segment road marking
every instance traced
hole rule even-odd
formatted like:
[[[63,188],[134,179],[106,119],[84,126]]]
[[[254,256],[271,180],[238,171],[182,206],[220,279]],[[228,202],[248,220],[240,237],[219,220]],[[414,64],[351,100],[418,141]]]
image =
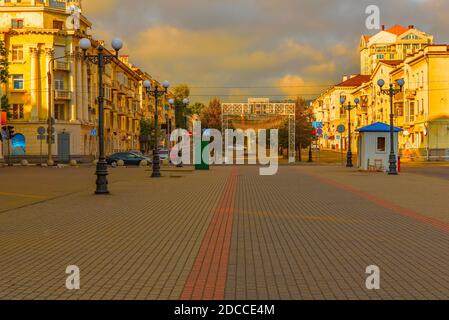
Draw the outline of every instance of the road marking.
[[[233,166],[224,190],[200,247],[199,251],[180,297],[181,300],[224,300],[230,251],[235,199],[237,184],[237,168]]]
[[[320,176],[320,175],[304,171],[300,169],[304,174],[314,177],[322,182],[340,189],[351,193],[371,202],[377,205],[390,210],[396,213],[406,217],[411,218],[415,220],[426,224],[443,231],[449,232],[449,223],[432,218],[407,208],[402,207],[394,203],[389,201],[372,195],[368,193],[354,188],[350,186],[325,177]]]
[[[44,196],[30,195],[28,194],[14,193],[0,192],[0,195],[7,196],[11,196],[27,198],[40,199],[45,199],[48,198]]]

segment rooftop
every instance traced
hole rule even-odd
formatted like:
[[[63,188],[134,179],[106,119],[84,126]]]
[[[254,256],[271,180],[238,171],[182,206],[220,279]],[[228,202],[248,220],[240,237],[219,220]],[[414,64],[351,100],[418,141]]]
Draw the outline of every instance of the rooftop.
[[[336,85],[336,87],[357,87],[370,80],[371,75],[358,75],[351,78]]]
[[[357,129],[356,131],[359,132],[390,132],[390,125],[381,122],[377,122],[377,123],[372,124],[362,128]],[[402,132],[403,130],[399,128],[395,127],[394,130],[396,132]]]

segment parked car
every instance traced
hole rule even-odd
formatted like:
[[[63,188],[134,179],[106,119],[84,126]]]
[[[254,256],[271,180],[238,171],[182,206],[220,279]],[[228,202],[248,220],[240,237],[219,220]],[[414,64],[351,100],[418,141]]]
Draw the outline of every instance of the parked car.
[[[110,165],[117,164],[118,160],[123,160],[125,165],[136,165],[136,166],[140,165],[141,161],[145,160],[149,163],[151,163],[151,159],[141,154],[132,152],[119,152],[121,153],[116,153],[106,158],[107,163]]]

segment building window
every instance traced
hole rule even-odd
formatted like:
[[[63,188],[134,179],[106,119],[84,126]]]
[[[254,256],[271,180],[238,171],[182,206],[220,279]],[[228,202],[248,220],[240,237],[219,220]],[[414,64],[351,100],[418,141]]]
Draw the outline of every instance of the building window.
[[[11,53],[12,51],[12,61],[15,62],[22,62],[23,60],[23,46],[21,45],[13,45],[12,48]]]
[[[12,115],[14,120],[20,120],[24,119],[24,105],[22,104],[13,104],[12,107],[13,115]]]
[[[24,76],[22,75],[13,75],[13,89],[16,90],[23,90],[24,88]]]
[[[11,22],[11,27],[14,29],[20,29],[24,27],[24,23],[23,19],[12,19]]]
[[[386,150],[386,138],[384,137],[378,137],[377,140],[377,152],[385,152]]]
[[[55,118],[56,120],[65,121],[67,120],[67,113],[65,104],[55,104],[55,108],[54,112]]]
[[[53,23],[53,29],[63,30],[63,28],[64,22],[62,21],[54,20]]]
[[[57,77],[54,82],[55,88],[56,90],[63,91],[64,89],[64,79],[61,75],[61,77]]]

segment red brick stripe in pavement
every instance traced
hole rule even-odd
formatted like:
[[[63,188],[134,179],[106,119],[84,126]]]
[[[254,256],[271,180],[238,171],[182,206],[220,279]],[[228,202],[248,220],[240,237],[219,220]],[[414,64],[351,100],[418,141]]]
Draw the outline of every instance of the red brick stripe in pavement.
[[[356,195],[373,203],[380,206],[390,210],[396,213],[413,219],[432,226],[437,229],[449,232],[449,223],[432,218],[428,217],[410,209],[405,208],[387,200],[379,198],[368,193],[328,178],[326,178],[317,174],[301,171],[305,174],[312,176],[325,183],[333,186]]]
[[[180,297],[181,300],[224,300],[225,286],[227,278],[228,264],[230,251],[235,198],[237,183],[237,168],[233,166],[223,194],[220,199],[201,245],[199,251]]]

